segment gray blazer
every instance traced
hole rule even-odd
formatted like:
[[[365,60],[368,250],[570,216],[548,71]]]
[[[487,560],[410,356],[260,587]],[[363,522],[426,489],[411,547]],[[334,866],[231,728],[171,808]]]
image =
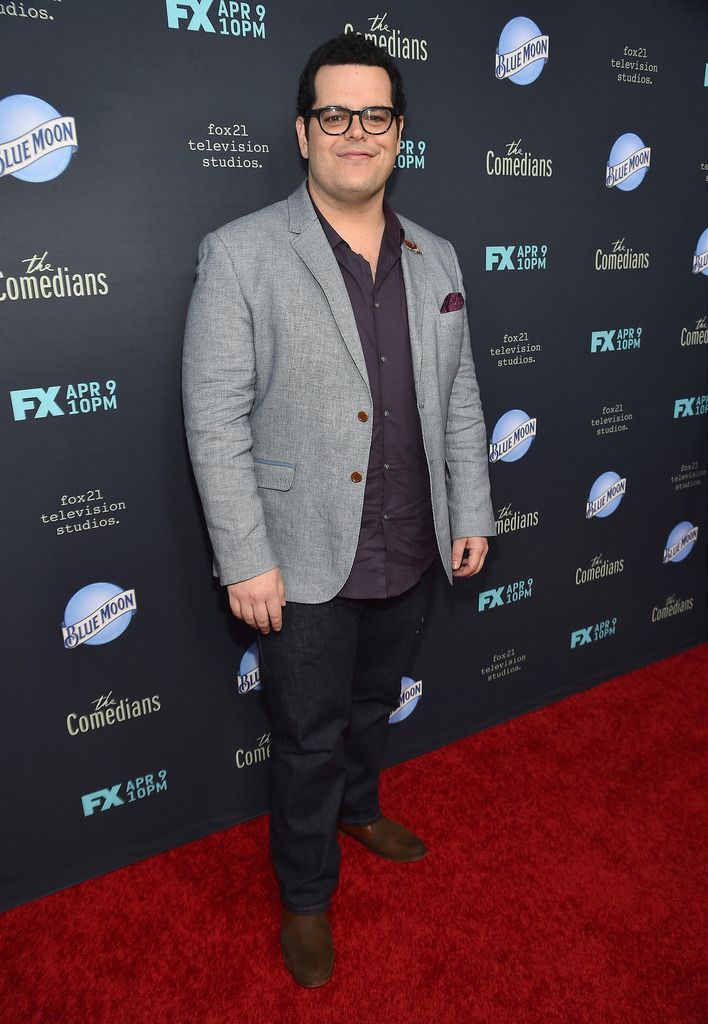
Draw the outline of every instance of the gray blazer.
[[[339,267],[303,184],[288,199],[232,222],[208,235],[200,245],[197,276],[187,318],[183,363],[183,392],[188,445],[215,556],[215,571],[224,585],[245,580],[280,565],[287,599],[314,604],[332,599],[347,580],[357,548],[371,435],[373,410],[364,358],[351,305]],[[430,478],[433,514],[440,556],[450,579],[451,538],[496,533],[489,491],[486,433],[472,357],[466,308],[443,314],[439,310],[449,292],[464,292],[458,261],[450,243],[401,217],[406,236],[420,251],[401,247],[415,385]],[[357,418],[361,410],[369,414],[366,423]]]

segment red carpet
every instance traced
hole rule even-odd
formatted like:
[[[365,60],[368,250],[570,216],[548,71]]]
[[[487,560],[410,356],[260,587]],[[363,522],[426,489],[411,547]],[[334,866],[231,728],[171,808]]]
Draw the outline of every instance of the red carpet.
[[[324,1024],[447,1024],[708,1024],[706,724],[708,645],[701,646],[387,771],[383,783],[384,808],[423,834],[431,852],[420,864],[398,865],[375,859],[350,839],[343,839],[343,876],[332,914],[337,960],[333,980],[320,990],[301,990],[291,981],[280,961],[276,925],[276,892],[266,855],[266,818],[215,835],[14,910],[0,917],[0,1020],[5,1024],[207,1024],[260,1022]]]

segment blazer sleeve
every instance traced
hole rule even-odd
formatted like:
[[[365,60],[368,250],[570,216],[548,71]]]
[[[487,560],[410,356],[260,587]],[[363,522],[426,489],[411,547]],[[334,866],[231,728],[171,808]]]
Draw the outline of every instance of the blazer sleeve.
[[[464,313],[464,334],[460,364],[452,387],[448,410],[445,440],[446,461],[449,469],[447,480],[448,505],[452,539],[468,536],[492,536],[497,533],[490,493],[486,428],[472,354],[466,303]],[[454,248],[450,247],[459,292],[464,294],[461,271]]]
[[[214,553],[215,569],[223,585],[248,579],[272,569],[277,563],[268,539],[263,510],[257,487],[252,456],[252,440],[249,419],[255,396],[255,354],[252,316],[232,260],[217,231],[207,236],[200,245],[196,279],[187,316],[183,352],[183,398],[186,433],[191,460]]]

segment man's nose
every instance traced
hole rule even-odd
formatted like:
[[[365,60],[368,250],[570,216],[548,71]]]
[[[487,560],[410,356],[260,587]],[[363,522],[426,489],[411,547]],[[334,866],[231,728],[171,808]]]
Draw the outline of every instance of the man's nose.
[[[348,138],[352,138],[360,140],[363,139],[366,135],[361,123],[359,114],[353,114],[351,123],[345,135]]]

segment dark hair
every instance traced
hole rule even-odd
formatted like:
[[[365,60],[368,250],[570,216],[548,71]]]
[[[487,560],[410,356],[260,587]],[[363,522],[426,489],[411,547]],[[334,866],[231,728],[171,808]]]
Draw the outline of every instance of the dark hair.
[[[310,56],[300,77],[297,98],[297,114],[303,116],[315,106],[315,75],[320,68],[327,65],[348,65],[352,64],[379,67],[383,68],[388,74],[391,84],[392,104],[401,115],[405,113],[406,102],[400,73],[388,52],[360,34],[352,33],[344,33],[320,45]]]

